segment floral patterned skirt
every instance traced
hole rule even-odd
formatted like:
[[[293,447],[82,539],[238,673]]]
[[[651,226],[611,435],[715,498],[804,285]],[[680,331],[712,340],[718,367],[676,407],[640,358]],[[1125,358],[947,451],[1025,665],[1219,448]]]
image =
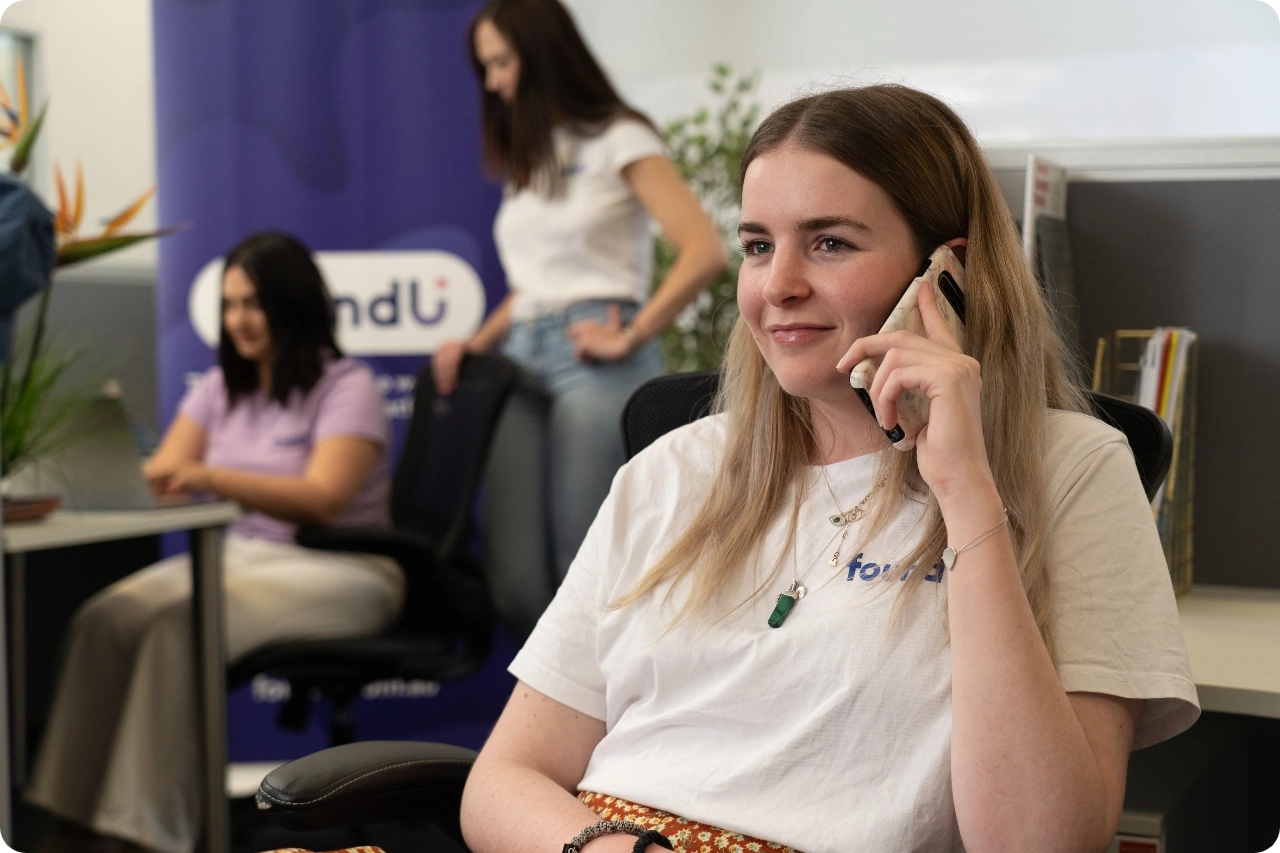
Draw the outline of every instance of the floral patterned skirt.
[[[329,851],[329,853],[384,853],[383,848],[372,846],[358,846],[360,847],[345,848],[341,850]],[[300,848],[284,848],[270,851],[266,851],[266,853],[313,853],[311,851]]]
[[[656,829],[671,841],[676,853],[764,853],[800,853],[791,848],[778,844],[746,836],[713,826],[704,824],[618,798],[593,792],[580,792],[578,799],[606,820],[624,820],[633,822],[649,829]]]
[[[800,853],[791,848],[694,821],[619,798],[592,792],[580,792],[578,799],[601,816],[602,820],[626,820],[660,832],[672,842],[675,853]],[[362,846],[329,852],[334,853],[385,853],[380,847]],[[266,852],[271,853],[313,853],[299,848],[286,848]]]

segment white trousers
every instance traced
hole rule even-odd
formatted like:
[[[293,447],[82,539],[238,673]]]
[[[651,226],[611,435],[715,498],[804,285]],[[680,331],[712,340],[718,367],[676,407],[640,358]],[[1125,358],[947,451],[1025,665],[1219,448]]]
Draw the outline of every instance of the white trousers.
[[[71,623],[62,672],[28,796],[29,801],[78,824],[166,853],[191,853],[203,817],[199,768],[197,700],[189,556],[179,555],[152,565],[108,587],[81,607]],[[232,661],[262,646],[283,641],[368,635],[391,624],[403,603],[404,581],[397,563],[383,557],[310,551],[294,545],[227,535],[224,554],[227,655]]]

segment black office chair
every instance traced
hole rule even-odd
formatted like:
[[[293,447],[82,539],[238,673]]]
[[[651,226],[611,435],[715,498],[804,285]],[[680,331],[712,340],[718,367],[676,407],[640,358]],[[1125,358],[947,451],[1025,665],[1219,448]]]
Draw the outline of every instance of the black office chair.
[[[702,371],[657,377],[641,385],[627,401],[622,414],[622,432],[627,458],[634,456],[663,434],[710,413],[719,385],[719,371]],[[1162,418],[1145,407],[1097,392],[1090,392],[1090,398],[1095,416],[1124,433],[1134,454],[1141,481],[1148,498],[1152,499],[1167,475],[1172,457],[1173,439],[1169,428]]]
[[[709,414],[719,387],[720,371],[709,370],[696,372],[670,374],[649,380],[636,389],[624,405],[621,417],[622,438],[626,459],[631,458],[664,434]]]
[[[1136,404],[1096,392],[1090,392],[1095,416],[1113,426],[1125,434],[1134,457],[1147,498],[1151,500],[1164,482],[1170,467],[1173,451],[1173,437],[1169,427],[1161,417],[1151,410]]]
[[[348,706],[365,684],[386,679],[457,680],[477,670],[489,656],[494,630],[493,608],[472,547],[472,506],[498,416],[515,382],[516,368],[509,360],[497,355],[468,355],[462,363],[458,387],[450,397],[436,396],[429,366],[419,373],[414,399],[414,412],[391,488],[392,529],[334,528],[303,530],[296,541],[307,548],[381,554],[397,560],[406,578],[406,601],[398,623],[380,635],[357,638],[287,642],[256,650],[229,668],[229,684],[238,685],[261,673],[289,680],[292,692],[281,712],[283,725],[303,725],[311,698],[323,694],[335,703],[330,742],[342,745],[355,739]]]
[[[430,819],[460,838],[457,823],[462,787],[476,754],[468,749],[433,743],[398,741],[347,745],[325,750],[282,766],[267,776],[257,794],[258,807],[269,811],[273,823],[296,830],[330,829],[354,825]],[[663,376],[649,381],[635,391],[622,411],[623,442],[629,459],[664,433],[708,414],[720,381],[717,371]],[[1091,395],[1096,414],[1128,435],[1146,494],[1152,497],[1167,473],[1172,453],[1172,437],[1162,419],[1140,406],[1100,394]]]

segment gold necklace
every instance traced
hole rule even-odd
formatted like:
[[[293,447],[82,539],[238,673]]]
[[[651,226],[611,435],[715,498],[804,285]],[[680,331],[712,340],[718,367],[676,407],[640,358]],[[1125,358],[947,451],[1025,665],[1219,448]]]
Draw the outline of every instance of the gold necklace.
[[[837,547],[829,562],[830,567],[839,566],[841,550],[849,532],[851,523],[862,520],[865,515],[865,505],[884,483],[883,477],[873,485],[872,489],[851,509],[843,512],[839,511],[839,501],[832,487],[826,474],[825,465],[821,470],[824,482],[838,512],[828,517],[829,523],[842,529]]]
[[[884,483],[884,477],[875,483],[870,491],[850,510],[843,512],[839,511],[839,503],[827,478],[824,465],[822,475],[838,511],[827,519],[832,525],[841,528],[838,545],[828,564],[833,567],[839,564],[840,553],[852,522],[861,520],[865,515],[865,505]],[[796,543],[793,537],[793,579],[788,589],[779,595],[774,608],[768,620],[769,627],[778,628],[783,624],[794,607],[809,592],[801,581],[811,572],[821,555],[810,564],[803,576],[799,576],[797,569],[796,552]]]

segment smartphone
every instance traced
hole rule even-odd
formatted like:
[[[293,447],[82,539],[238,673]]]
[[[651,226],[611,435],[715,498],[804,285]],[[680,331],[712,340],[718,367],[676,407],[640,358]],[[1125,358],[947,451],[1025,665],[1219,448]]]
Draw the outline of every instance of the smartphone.
[[[922,283],[928,281],[934,285],[934,291],[943,297],[937,301],[937,306],[946,324],[963,349],[965,342],[964,322],[965,310],[963,266],[952,250],[945,245],[939,247],[926,259],[917,275],[908,285],[879,332],[886,333],[904,329],[923,336],[925,332],[917,301]],[[898,423],[884,432],[896,449],[904,451],[914,448],[919,431],[928,423],[929,401],[926,395],[916,389],[907,389],[898,400]],[[850,385],[874,418],[875,410],[867,389],[871,387],[882,358],[872,357],[859,362],[850,373]]]

